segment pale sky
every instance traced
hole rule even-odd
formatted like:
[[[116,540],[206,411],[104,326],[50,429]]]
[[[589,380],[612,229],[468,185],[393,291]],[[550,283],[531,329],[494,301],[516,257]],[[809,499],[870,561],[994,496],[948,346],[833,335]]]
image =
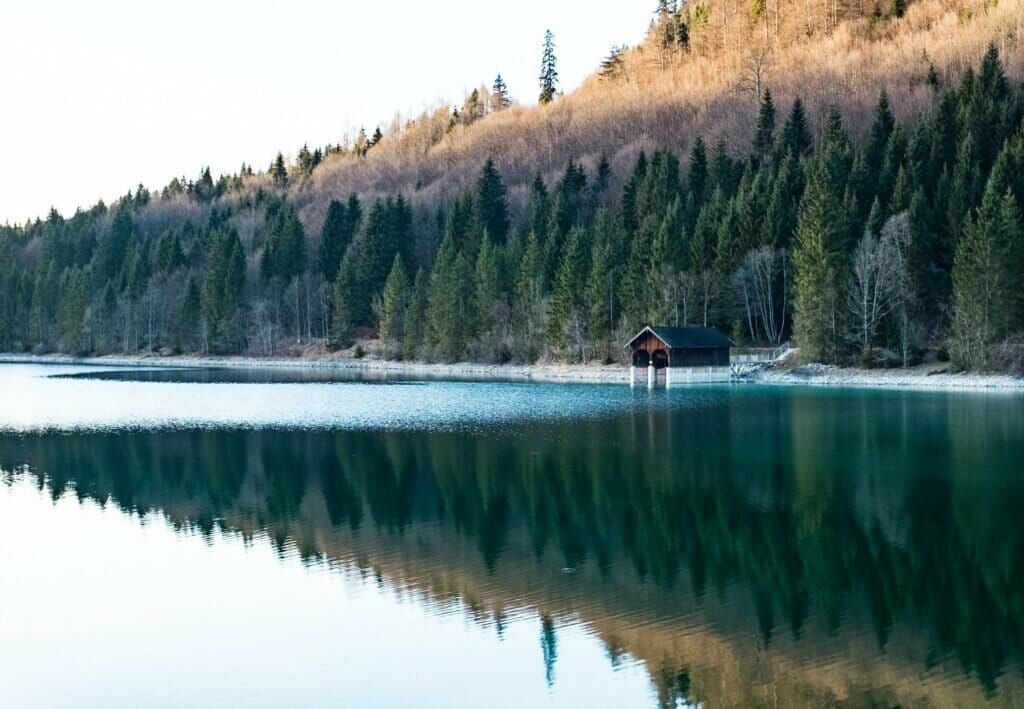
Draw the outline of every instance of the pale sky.
[[[596,68],[613,44],[636,43],[643,37],[656,4],[653,0],[519,0],[509,3],[456,0],[372,2],[357,3],[323,0],[181,0],[159,3],[136,0],[4,0],[0,5],[0,153],[0,224],[44,215],[52,204],[67,216],[101,198],[110,201],[141,182],[153,190],[176,176],[194,177],[207,164],[215,174],[236,171],[243,161],[263,170],[279,149],[292,156],[304,141],[312,147],[339,141],[346,132],[388,123],[396,111],[411,115],[440,102],[459,105],[467,92],[501,72],[514,96],[524,103],[535,103],[543,33],[548,27],[554,32],[562,90],[571,90]]]

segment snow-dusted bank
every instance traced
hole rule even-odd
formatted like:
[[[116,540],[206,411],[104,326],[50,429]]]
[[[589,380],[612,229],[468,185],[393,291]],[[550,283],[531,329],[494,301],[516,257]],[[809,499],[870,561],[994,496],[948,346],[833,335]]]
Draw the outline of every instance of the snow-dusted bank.
[[[629,367],[622,365],[575,365],[541,364],[534,365],[486,364],[465,362],[452,364],[392,361],[367,358],[282,358],[114,355],[97,357],[78,357],[58,354],[46,355],[0,354],[0,363],[85,365],[127,367],[252,368],[328,370],[372,374],[477,380],[499,379],[521,381],[595,383],[629,383]],[[924,366],[907,369],[868,370],[812,364],[793,368],[768,368],[748,370],[736,382],[743,383],[853,387],[873,387],[927,389],[983,389],[1024,390],[1024,377],[994,374],[955,374]]]
[[[933,367],[924,366],[905,369],[883,369],[871,370],[839,367],[817,364],[810,364],[794,368],[782,369],[764,369],[753,373],[745,380],[766,384],[791,385],[811,385],[849,387],[874,387],[914,389],[983,389],[1024,390],[1024,377],[996,374],[952,373]]]

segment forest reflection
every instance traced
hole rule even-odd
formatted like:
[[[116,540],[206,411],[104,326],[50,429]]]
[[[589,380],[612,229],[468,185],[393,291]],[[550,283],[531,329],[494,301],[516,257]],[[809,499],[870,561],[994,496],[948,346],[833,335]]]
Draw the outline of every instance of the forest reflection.
[[[540,644],[547,681],[556,682],[558,619],[571,618],[591,626],[614,663],[627,654],[645,661],[661,703],[754,704],[768,688],[786,705],[893,702],[970,703],[984,698],[1010,704],[1021,698],[1024,615],[1024,483],[1018,462],[1024,458],[1020,398],[868,393],[751,392],[696,410],[659,409],[598,420],[530,423],[495,430],[415,431],[200,430],[0,436],[0,468],[35,476],[55,498],[67,493],[113,504],[131,514],[159,511],[178,527],[212,535],[216,529],[269,538],[283,555],[291,548],[311,563],[327,561],[357,566],[390,583],[417,590],[440,605],[456,599],[475,621],[500,630],[510,610],[527,609],[542,617]]]

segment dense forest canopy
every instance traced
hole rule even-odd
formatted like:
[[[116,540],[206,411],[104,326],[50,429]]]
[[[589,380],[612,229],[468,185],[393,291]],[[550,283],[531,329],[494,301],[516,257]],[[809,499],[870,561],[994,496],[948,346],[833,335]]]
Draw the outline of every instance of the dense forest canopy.
[[[476,157],[473,177],[443,193],[420,184],[339,191],[339,175],[382,165],[409,141],[414,129],[362,132],[352,144],[301,149],[293,163],[278,154],[264,174],[245,166],[236,175],[171,181],[158,195],[141,186],[109,206],[102,203],[67,218],[57,213],[25,225],[0,227],[0,350],[104,353],[148,351],[277,354],[318,347],[345,348],[371,340],[386,357],[507,361],[615,359],[626,336],[648,323],[715,325],[741,344],[774,345],[793,338],[808,361],[910,364],[931,351],[950,356],[959,368],[1020,367],[1024,321],[1024,95],[992,43],[980,63],[959,73],[929,65],[905,111],[885,88],[875,88],[873,116],[866,121],[844,101],[778,101],[768,67],[787,28],[777,2],[750,16],[746,36],[763,36],[763,54],[746,58],[743,91],[753,92],[752,133],[742,141],[686,131],[695,121],[677,120],[684,142],[635,150],[627,163],[614,141],[600,154],[570,154],[555,173],[538,169],[524,182],[513,163],[470,150],[459,165]],[[714,9],[703,2],[682,9],[663,1],[641,48],[612,50],[595,81],[617,86],[641,83],[630,67],[662,75],[727,54],[735,27],[712,43],[706,33]],[[522,114],[499,75],[492,89],[480,88],[448,116],[438,151],[457,138],[471,148],[482,130],[500,130],[506,115]],[[558,95],[554,38],[545,36],[539,112],[555,112],[579,97]],[[898,3],[861,12],[864,33],[901,21],[907,8]],[[838,13],[806,36],[837,33],[847,15]],[[531,153],[511,132],[506,143]]]

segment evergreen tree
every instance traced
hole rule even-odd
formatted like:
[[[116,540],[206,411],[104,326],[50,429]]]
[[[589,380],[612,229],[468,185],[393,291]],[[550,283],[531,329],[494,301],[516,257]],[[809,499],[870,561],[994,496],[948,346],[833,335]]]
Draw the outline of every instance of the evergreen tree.
[[[170,274],[185,264],[185,256],[182,247],[180,237],[177,231],[168,230],[162,234],[158,243],[157,252],[157,271],[163,274]]]
[[[505,186],[500,175],[494,165],[493,161],[489,157],[483,168],[477,182],[474,204],[475,213],[474,215],[478,233],[487,232],[497,245],[505,242],[510,226]]]
[[[245,259],[237,231],[217,231],[211,235],[207,258],[207,268],[201,298],[201,308],[203,320],[206,327],[208,348],[216,352],[231,352],[238,346],[241,337],[242,315],[245,281]]]
[[[276,277],[287,283],[300,274],[305,268],[306,261],[305,238],[305,230],[294,207],[287,207],[279,211],[272,226],[261,264],[262,274],[267,278]]]
[[[610,243],[603,240],[595,244],[592,250],[591,266],[586,286],[586,295],[589,306],[587,312],[588,338],[595,348],[599,357],[607,361],[611,354],[611,334],[614,329],[614,288],[615,274],[612,263]]]
[[[836,244],[841,238],[839,226],[841,205],[828,186],[823,172],[817,169],[811,177],[801,210],[796,230],[796,242],[793,255],[794,269],[794,336],[804,358],[810,361],[834,361],[837,355],[838,333],[838,301],[837,282],[839,271]]]
[[[775,109],[770,90],[766,88],[761,101],[753,143],[753,157],[755,165],[764,162],[769,156],[774,144],[775,116]]]
[[[489,233],[485,231],[477,256],[474,273],[474,310],[477,316],[476,331],[477,336],[485,336],[490,333],[494,325],[494,310],[501,294],[501,276],[497,249],[492,244]]]
[[[330,335],[330,345],[335,348],[347,347],[352,341],[352,332],[365,302],[365,293],[360,291],[358,273],[358,260],[354,249],[349,249],[343,257],[335,279],[332,294],[332,317]]]
[[[386,351],[397,349],[403,339],[410,294],[410,286],[407,274],[400,255],[396,255],[393,262],[392,268],[386,281],[382,294],[379,330],[379,338]]]
[[[798,158],[802,156],[810,154],[813,146],[813,141],[804,105],[801,99],[797,97],[793,104],[782,131],[781,138],[782,149]]]
[[[421,268],[417,272],[413,282],[405,319],[402,346],[402,358],[408,360],[415,359],[418,352],[423,343],[425,330],[425,320],[429,282],[425,271]]]
[[[952,273],[954,316],[951,330],[950,351],[955,365],[965,369],[979,368],[985,365],[988,346],[1006,335],[1012,328],[1020,325],[1020,284],[1024,273],[1021,268],[1021,254],[1024,249],[1024,236],[1020,210],[1013,195],[1008,191],[1000,196],[994,183],[987,190],[976,215],[966,221],[957,249]]]
[[[553,33],[548,29],[545,34],[540,76],[540,88],[539,103],[543,105],[551,102],[556,95],[558,80]]]
[[[174,320],[174,341],[177,349],[184,351],[191,351],[196,348],[197,324],[202,316],[202,301],[198,283],[194,277],[189,279],[185,292],[178,306]]]
[[[269,172],[275,187],[282,188],[287,186],[288,176],[288,172],[284,160],[283,155],[279,152],[269,168]]]
[[[895,127],[895,119],[892,113],[888,95],[886,89],[881,89],[875,110],[874,119],[865,151],[868,169],[872,175],[877,175],[881,168],[890,137]]]
[[[509,108],[512,104],[512,100],[507,86],[500,73],[495,78],[492,88],[492,103],[491,110],[495,112]]]
[[[343,256],[351,240],[352,236],[348,229],[350,222],[348,213],[344,204],[337,200],[331,200],[322,229],[318,250],[318,261],[323,278],[328,282],[332,282],[336,276]]]
[[[545,298],[544,257],[536,232],[530,231],[516,278],[516,289],[515,298],[519,328],[525,342],[521,354],[523,359],[532,360],[538,356],[537,345],[538,336],[543,334],[547,316]]]
[[[574,338],[570,333],[577,327],[580,336],[583,332],[583,324],[580,316],[587,271],[586,253],[583,242],[586,237],[582,227],[575,227],[569,232],[562,255],[562,259],[555,277],[547,336],[549,344],[554,348],[569,351],[581,344],[578,336]]]
[[[462,292],[466,274],[462,254],[458,253],[454,238],[450,232],[445,238],[438,253],[430,279],[427,310],[428,335],[427,340],[431,347],[443,358],[449,361],[453,361],[461,357],[465,350],[464,327],[466,310]]]

